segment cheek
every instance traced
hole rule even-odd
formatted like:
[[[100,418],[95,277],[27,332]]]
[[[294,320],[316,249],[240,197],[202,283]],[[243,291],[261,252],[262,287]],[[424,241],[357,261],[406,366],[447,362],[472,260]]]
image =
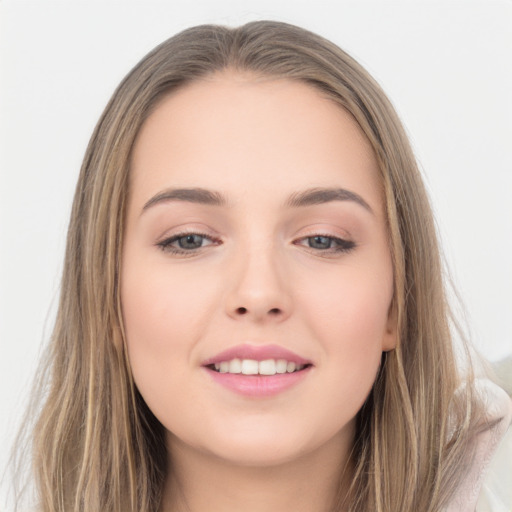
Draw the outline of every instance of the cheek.
[[[127,351],[134,382],[149,408],[166,428],[173,425],[173,412],[186,410],[188,401],[193,394],[188,390],[182,394],[173,391],[177,389],[185,389],[190,370],[194,345],[201,335],[198,318],[201,305],[186,286],[177,279],[172,279],[161,267],[145,265],[143,269],[126,266],[123,276],[123,284],[121,292]]]
[[[328,279],[318,279],[309,283],[310,293],[301,295],[302,303],[301,310],[307,326],[322,347],[322,366],[328,370],[329,378],[336,383],[335,391],[343,405],[352,400],[352,407],[358,407],[362,404],[373,384],[382,356],[383,344],[390,337],[388,315],[392,294],[392,273],[391,268],[381,266],[382,272],[375,273],[365,272],[364,268],[348,267],[337,273],[331,273]]]
[[[128,346],[140,346],[157,358],[161,357],[184,346],[188,346],[197,335],[205,317],[209,314],[208,303],[213,302],[207,298],[213,291],[210,285],[187,278],[186,272],[172,271],[164,264],[137,264],[137,262],[126,261],[123,270],[121,295],[124,320]]]
[[[388,302],[370,293],[371,287],[364,289],[359,281],[359,287],[347,288],[343,291],[337,286],[324,301],[318,301],[315,310],[311,309],[310,320],[314,327],[323,350],[318,370],[322,375],[317,392],[318,396],[324,396],[322,406],[331,410],[326,428],[330,427],[333,432],[352,421],[366,400],[375,382],[382,356],[382,344],[386,329]]]
[[[181,339],[181,325],[176,323],[176,308],[181,303],[175,299],[170,291],[161,280],[154,279],[150,272],[138,272],[134,274],[128,270],[124,275],[122,290],[122,305],[127,341],[130,351],[139,350],[145,351],[157,357],[162,357],[169,348],[169,339],[170,333],[169,325],[173,325],[173,337],[177,340]]]
[[[382,272],[376,273],[367,272],[364,268],[344,268],[338,272],[333,272],[323,278],[318,278],[301,287],[309,292],[300,294],[303,305],[303,310],[308,316],[310,323],[322,332],[322,337],[337,345],[341,343],[348,346],[355,344],[362,352],[375,345],[380,345],[388,327],[388,315],[392,297],[392,283],[391,270],[384,267]]]
[[[167,270],[158,265],[142,264],[127,259],[123,265],[121,297],[127,349],[134,380],[139,390],[150,407],[158,410],[163,405],[158,403],[163,390],[178,384],[180,375],[184,373],[190,358],[190,350],[200,335],[198,319],[201,315],[201,306],[192,290]]]
[[[178,266],[171,268],[166,261],[149,260],[146,255],[133,251],[123,260],[121,298],[127,349],[134,381],[149,407],[164,424],[169,411],[186,408],[187,403],[181,401],[181,394],[168,392],[174,389],[182,389],[189,379],[191,371],[198,363],[197,347],[205,336],[218,307],[219,282],[211,272],[198,279],[197,274]]]

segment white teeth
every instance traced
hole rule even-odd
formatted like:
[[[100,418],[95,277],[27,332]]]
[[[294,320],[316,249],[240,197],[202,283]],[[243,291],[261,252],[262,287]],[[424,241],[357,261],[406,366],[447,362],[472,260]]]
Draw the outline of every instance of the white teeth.
[[[241,373],[242,371],[242,363],[240,359],[234,359],[229,362],[229,373],[236,374]]]
[[[275,375],[276,371],[276,363],[274,360],[270,359],[270,360],[259,361],[259,374],[264,375]]]
[[[255,375],[259,373],[259,368],[258,361],[247,359],[243,359],[241,365],[241,373],[245,375]]]
[[[290,373],[296,370],[296,364],[293,362],[288,362],[287,365],[287,372]]]
[[[276,373],[281,374],[286,373],[287,368],[287,364],[288,364],[286,360],[281,359],[276,361]]]
[[[287,361],[283,359],[274,360],[274,359],[259,361],[248,359],[242,359],[235,358],[235,359],[214,364],[215,370],[221,373],[225,373],[251,375],[259,375],[271,376],[277,374],[292,373],[303,369],[305,365]]]

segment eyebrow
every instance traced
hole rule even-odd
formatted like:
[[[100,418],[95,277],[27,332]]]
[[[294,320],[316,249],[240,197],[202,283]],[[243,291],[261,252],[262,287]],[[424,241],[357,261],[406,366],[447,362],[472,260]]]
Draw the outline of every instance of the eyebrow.
[[[145,203],[142,210],[144,211],[157,204],[174,201],[181,201],[216,206],[226,206],[227,202],[226,198],[221,193],[203,188],[179,188],[177,189],[168,189],[155,195]]]
[[[285,206],[291,208],[296,208],[322,204],[337,201],[350,201],[358,204],[371,213],[374,213],[369,204],[359,195],[351,191],[341,188],[312,188],[304,191],[294,193],[285,201]],[[143,207],[142,212],[157,204],[178,201],[188,202],[213,206],[226,206],[229,204],[227,198],[219,192],[202,188],[171,188],[158,193],[146,202]]]
[[[335,201],[352,201],[361,206],[371,213],[373,213],[373,211],[369,204],[359,195],[351,191],[341,188],[314,188],[292,194],[286,202],[285,205],[292,208],[309,206],[322,204]]]

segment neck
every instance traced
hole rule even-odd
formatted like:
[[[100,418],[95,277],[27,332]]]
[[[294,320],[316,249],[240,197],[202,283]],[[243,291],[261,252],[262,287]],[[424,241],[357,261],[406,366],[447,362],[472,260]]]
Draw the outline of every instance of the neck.
[[[196,451],[174,439],[172,443],[172,463],[165,485],[161,512],[229,512],[233,511],[256,512],[328,512],[333,510],[333,503],[342,501],[347,492],[352,472],[348,451],[340,446],[339,440],[334,440],[313,453],[305,455],[292,461],[270,466],[251,466],[234,464],[211,455]]]

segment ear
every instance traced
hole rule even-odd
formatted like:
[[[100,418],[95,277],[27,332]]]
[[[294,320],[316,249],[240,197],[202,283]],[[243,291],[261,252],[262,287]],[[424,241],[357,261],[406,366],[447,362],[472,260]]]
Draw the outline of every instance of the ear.
[[[395,349],[398,341],[398,309],[395,298],[393,298],[390,305],[388,312],[388,316],[382,342],[382,351],[387,352]]]

